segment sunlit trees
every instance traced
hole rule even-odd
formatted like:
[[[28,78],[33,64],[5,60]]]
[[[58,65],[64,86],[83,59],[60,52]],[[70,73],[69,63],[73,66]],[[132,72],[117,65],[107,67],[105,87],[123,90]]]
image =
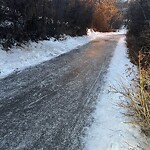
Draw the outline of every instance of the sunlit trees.
[[[117,18],[118,13],[118,9],[116,3],[116,1],[114,0],[100,0],[100,1],[96,3],[95,10],[93,16],[92,26],[96,29],[100,31],[109,31],[111,28],[113,21],[115,21],[116,16]]]
[[[0,41],[2,44],[9,45],[20,42],[31,40],[35,41],[45,39],[52,37],[59,38],[61,35],[66,34],[73,36],[86,34],[87,28],[94,28],[99,31],[109,31],[114,23],[118,18],[118,11],[115,0],[57,0],[0,0],[0,13],[1,11],[0,22],[1,34]],[[9,26],[1,26],[5,22],[9,23]]]

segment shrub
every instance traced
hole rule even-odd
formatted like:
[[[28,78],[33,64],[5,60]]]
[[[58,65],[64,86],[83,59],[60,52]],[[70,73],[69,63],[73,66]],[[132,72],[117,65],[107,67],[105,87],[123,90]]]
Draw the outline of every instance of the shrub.
[[[124,98],[119,106],[123,107],[123,108],[127,109],[127,113],[126,111],[125,115],[131,118],[131,123],[135,124],[141,127],[141,130],[148,136],[150,136],[150,67],[150,63],[148,68],[143,68],[141,64],[144,61],[142,60],[146,60],[145,57],[147,58],[147,54],[143,54],[141,51],[139,54],[139,64],[138,71],[139,69],[139,74],[135,73],[132,68],[129,68],[130,72],[131,70],[130,74],[133,74],[134,72],[135,77],[133,80],[133,84],[128,87],[127,87],[123,85],[120,90],[113,88],[115,92],[120,93]],[[149,54],[150,56],[150,53]]]

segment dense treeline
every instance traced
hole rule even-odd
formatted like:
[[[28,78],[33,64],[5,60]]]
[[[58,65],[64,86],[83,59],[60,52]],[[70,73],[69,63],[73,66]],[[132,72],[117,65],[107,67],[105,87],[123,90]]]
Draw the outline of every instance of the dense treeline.
[[[94,0],[0,0],[0,41],[3,47],[9,47],[15,43],[20,43],[31,40],[35,41],[43,39],[47,39],[51,37],[59,38],[61,35],[65,34],[73,36],[86,34],[86,29],[91,27],[97,30],[102,31],[109,31],[113,26],[118,19],[120,14],[117,8],[116,1],[114,0],[98,0],[100,1]]]
[[[147,61],[143,61],[147,63],[148,64],[146,65],[144,64],[142,65],[148,66],[147,65],[150,64],[150,59],[149,55],[150,49],[150,1],[148,0],[137,0],[135,1],[131,1],[129,5],[128,16],[128,28],[129,30],[127,36],[127,41],[129,49],[129,54],[132,59],[133,63],[138,64],[138,57],[139,51],[143,51],[146,55],[147,52]]]
[[[57,36],[61,34],[65,34],[76,35],[82,34],[89,25],[91,17],[91,12],[89,11],[93,11],[90,5],[86,5],[86,3],[74,0],[56,0],[52,1],[48,0],[4,0],[6,1],[1,1],[1,19],[0,17],[1,24],[0,31],[1,39],[6,39],[9,41],[5,44],[13,44],[13,42],[18,41],[16,42],[28,41],[29,39],[34,40],[41,39],[45,39],[51,36]]]

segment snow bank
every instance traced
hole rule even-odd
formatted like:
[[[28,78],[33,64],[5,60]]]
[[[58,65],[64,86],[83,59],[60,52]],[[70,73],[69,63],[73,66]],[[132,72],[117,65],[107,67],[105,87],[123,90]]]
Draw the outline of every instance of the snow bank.
[[[87,33],[87,36],[75,37],[71,37],[67,36],[66,39],[67,40],[59,41],[55,41],[53,38],[48,41],[41,41],[37,43],[35,42],[31,42],[27,45],[22,45],[22,47],[14,47],[8,52],[3,51],[1,47],[0,48],[0,78],[3,78],[15,71],[20,70],[21,70],[27,67],[36,65],[42,62],[49,60],[62,54],[68,52],[73,49],[77,47],[85,44],[97,38],[108,37],[109,35],[116,34],[114,33],[104,33],[94,32],[93,30],[89,29]]]
[[[92,125],[87,131],[86,136],[83,141],[84,141],[85,145],[85,150],[143,150],[142,147],[146,147],[146,139],[143,134],[142,136],[138,127],[132,126],[124,122],[129,121],[122,114],[123,110],[117,105],[121,102],[120,98],[120,94],[110,93],[108,95],[108,92],[110,85],[114,85],[117,89],[117,87],[121,80],[119,79],[127,79],[123,81],[125,82],[125,84],[129,86],[130,83],[126,76],[126,70],[127,65],[132,67],[132,65],[126,55],[126,51],[125,38],[124,36],[123,38],[121,38],[115,51],[114,55],[110,64],[106,78],[106,82],[103,90],[100,94],[98,100],[95,112],[93,113],[94,121]],[[148,150],[148,148],[145,148],[145,150]]]

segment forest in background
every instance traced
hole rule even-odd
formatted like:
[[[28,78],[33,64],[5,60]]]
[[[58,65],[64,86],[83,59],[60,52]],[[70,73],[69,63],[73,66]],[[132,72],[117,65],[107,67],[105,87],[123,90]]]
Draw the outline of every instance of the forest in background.
[[[114,28],[119,28],[121,24],[122,20],[122,12],[120,7],[120,3],[115,0],[0,0],[0,44],[6,49],[10,47],[15,44],[18,45],[22,43],[28,42],[29,40],[33,41],[44,40],[48,39],[51,37],[58,39],[64,35],[64,34],[72,36],[76,36],[85,35],[88,27],[98,31],[110,31]]]

